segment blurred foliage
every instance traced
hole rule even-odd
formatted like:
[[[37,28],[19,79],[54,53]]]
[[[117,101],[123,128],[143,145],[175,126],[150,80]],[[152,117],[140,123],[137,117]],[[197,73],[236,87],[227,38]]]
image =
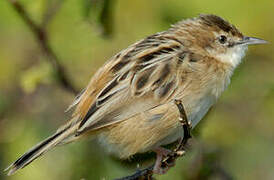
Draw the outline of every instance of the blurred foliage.
[[[115,10],[115,6],[116,0],[82,0],[83,2],[83,16],[86,21],[90,22],[93,26],[97,27],[98,32],[105,37],[111,37],[113,32],[113,11]]]
[[[122,0],[35,0],[20,0],[24,7],[36,23],[46,26],[50,46],[58,56],[62,65],[66,68],[67,73],[77,87],[84,88],[93,74],[106,60],[119,51],[136,41],[148,35],[167,29],[170,24],[185,18],[196,16],[200,13],[211,13],[219,15],[227,19],[241,29],[244,34],[265,39],[272,43],[267,45],[250,48],[244,61],[234,74],[231,84],[222,96],[216,105],[194,131],[194,142],[186,156],[178,161],[176,166],[167,175],[155,177],[159,179],[221,179],[225,176],[218,174],[212,175],[216,169],[221,168],[232,177],[236,179],[274,179],[274,71],[274,20],[274,0],[234,0],[226,1],[206,0],[202,1],[194,0],[190,1],[180,0],[140,0],[136,1]],[[71,115],[63,113],[74,97],[59,86],[55,76],[54,71],[46,60],[35,38],[30,30],[11,6],[8,0],[0,1],[0,169],[4,169],[13,160],[32,146],[49,135]],[[138,163],[142,166],[149,164],[149,160],[140,161],[137,157],[130,165],[124,162],[120,162],[105,154],[96,141],[84,141],[57,148],[10,178],[0,172],[0,179],[16,180],[29,179],[110,179],[127,175],[134,171]]]
[[[53,74],[52,72],[53,70],[49,63],[42,62],[41,64],[35,65],[31,67],[24,72],[23,73],[20,81],[21,83],[22,89],[27,93],[32,93],[36,90],[37,86],[43,83],[44,84],[48,84],[53,81],[52,80],[51,74]]]

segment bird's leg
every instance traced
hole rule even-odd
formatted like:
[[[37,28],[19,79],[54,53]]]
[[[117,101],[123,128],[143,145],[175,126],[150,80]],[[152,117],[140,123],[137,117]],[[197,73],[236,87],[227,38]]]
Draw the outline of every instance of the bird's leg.
[[[180,113],[180,115],[179,120],[183,128],[184,132],[184,136],[183,138],[179,140],[179,142],[177,146],[173,151],[160,147],[157,148],[153,151],[157,153],[157,158],[155,164],[153,168],[153,172],[157,174],[165,174],[169,169],[171,167],[175,165],[175,161],[178,157],[183,156],[185,152],[184,147],[186,144],[189,138],[191,138],[190,131],[191,129],[191,125],[187,118],[187,116],[183,105],[181,101],[179,100],[175,100],[175,104],[176,104]]]
[[[180,113],[180,115],[179,120],[182,126],[183,126],[184,134],[183,139],[180,140],[178,145],[176,149],[174,151],[176,152],[183,151],[184,147],[182,146],[185,146],[189,138],[191,138],[190,131],[192,127],[191,126],[191,122],[189,122],[186,114],[185,109],[181,101],[179,100],[175,100],[175,104],[176,104],[178,109]]]

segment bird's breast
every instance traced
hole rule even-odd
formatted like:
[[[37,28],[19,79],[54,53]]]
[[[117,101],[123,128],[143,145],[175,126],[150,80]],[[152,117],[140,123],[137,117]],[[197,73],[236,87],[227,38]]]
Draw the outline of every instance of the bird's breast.
[[[213,104],[216,102],[216,97],[215,97],[212,95],[207,95],[202,97],[196,98],[191,99],[193,100],[185,100],[185,101],[187,108],[186,108],[188,119],[191,123],[194,128],[199,122],[205,115]]]

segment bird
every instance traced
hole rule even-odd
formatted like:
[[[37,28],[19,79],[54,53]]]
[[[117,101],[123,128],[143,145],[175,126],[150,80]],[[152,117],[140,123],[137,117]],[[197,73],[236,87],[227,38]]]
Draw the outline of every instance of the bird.
[[[178,120],[180,115],[174,101],[179,99],[184,107],[188,120],[194,128],[217,100],[230,83],[231,77],[235,69],[241,62],[249,45],[267,43],[267,41],[257,38],[245,36],[233,25],[226,20],[216,15],[210,14],[200,14],[199,16],[182,20],[173,25],[167,30],[149,36],[131,45],[110,58],[93,76],[85,89],[77,96],[69,108],[74,110],[69,121],[59,128],[55,133],[36,145],[20,157],[5,170],[11,175],[23,168],[39,157],[55,147],[79,140],[85,137],[96,137],[107,152],[117,156],[122,159],[127,159],[138,153],[152,151],[156,153],[156,161],[153,171],[159,174],[163,173],[158,163],[165,157],[169,150],[164,148],[163,146],[174,142],[183,137],[183,128]]]

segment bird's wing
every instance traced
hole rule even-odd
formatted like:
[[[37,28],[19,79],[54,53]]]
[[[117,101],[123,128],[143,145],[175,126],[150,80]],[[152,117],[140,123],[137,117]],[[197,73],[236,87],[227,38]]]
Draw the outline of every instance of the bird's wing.
[[[76,107],[74,115],[79,117],[77,122],[81,121],[78,130],[79,134],[88,130],[95,130],[125,120],[138,113],[146,111],[160,105],[168,102],[174,98],[177,89],[180,85],[181,81],[179,67],[184,60],[185,56],[183,46],[180,41],[172,37],[166,36],[162,32],[151,36],[134,44],[127,49],[121,52],[108,61],[93,77],[85,91],[78,97],[74,103]]]

